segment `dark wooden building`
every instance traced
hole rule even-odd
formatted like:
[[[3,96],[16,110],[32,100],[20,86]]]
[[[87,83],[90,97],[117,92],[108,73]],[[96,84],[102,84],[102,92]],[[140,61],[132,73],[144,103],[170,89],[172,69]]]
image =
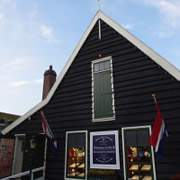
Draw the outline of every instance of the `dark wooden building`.
[[[98,177],[104,179],[110,175],[110,179],[121,179],[132,180],[137,179],[148,180],[152,179],[167,180],[174,174],[180,173],[180,75],[179,70],[172,65],[126,30],[103,13],[99,11],[93,19],[65,66],[48,95],[43,101],[32,109],[3,131],[3,134],[14,134],[18,135],[30,133],[33,134],[42,133],[40,110],[42,109],[57,140],[58,146],[56,153],[51,151],[52,142],[48,139],[45,166],[45,180],[76,179],[92,179]],[[155,92],[162,115],[164,119],[169,136],[166,138],[164,146],[164,154],[162,158],[157,158],[154,154],[153,148],[148,144],[148,140],[151,133],[151,129],[156,117],[157,111],[152,96]]]

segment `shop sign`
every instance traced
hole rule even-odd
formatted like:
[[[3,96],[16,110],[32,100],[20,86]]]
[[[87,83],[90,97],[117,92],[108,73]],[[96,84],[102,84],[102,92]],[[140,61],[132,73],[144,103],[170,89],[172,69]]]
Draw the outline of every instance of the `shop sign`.
[[[90,168],[101,169],[120,169],[119,156],[119,146],[118,131],[102,131],[100,132],[91,132],[90,135]]]

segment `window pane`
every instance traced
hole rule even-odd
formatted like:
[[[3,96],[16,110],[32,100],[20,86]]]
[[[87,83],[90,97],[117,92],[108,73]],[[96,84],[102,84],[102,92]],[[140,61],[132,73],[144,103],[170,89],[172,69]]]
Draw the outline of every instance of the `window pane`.
[[[68,134],[67,147],[67,171],[66,176],[71,178],[84,179],[85,177],[85,156],[86,156],[85,152],[86,146],[85,148],[85,143],[86,139],[85,138],[85,133],[70,133]]]
[[[150,147],[140,147],[142,148],[138,148],[138,152],[139,160],[143,162],[149,162],[150,164],[150,157],[151,159],[150,151]]]
[[[100,70],[104,70],[105,69],[104,64],[104,62],[101,62],[100,65]]]
[[[104,63],[105,69],[109,69],[110,67],[110,61],[105,61]]]
[[[99,63],[95,63],[97,64],[94,64],[94,72],[95,72],[99,71],[100,67],[99,69],[100,66]]]
[[[134,131],[130,131],[126,132],[126,136],[125,134],[126,138],[126,147],[137,146],[136,136],[136,132]]]
[[[138,140],[138,144],[139,148],[141,146],[148,146],[149,134],[147,130],[140,130],[137,132]]]
[[[68,147],[75,148],[81,148],[85,146],[85,134],[83,133],[75,133],[73,134],[69,134],[68,137]]]

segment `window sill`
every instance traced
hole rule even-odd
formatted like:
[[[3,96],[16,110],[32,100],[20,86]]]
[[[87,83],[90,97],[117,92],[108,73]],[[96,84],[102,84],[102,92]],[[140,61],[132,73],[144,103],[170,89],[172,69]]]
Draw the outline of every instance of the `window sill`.
[[[110,117],[106,118],[100,118],[92,119],[93,122],[101,122],[114,121],[115,119],[115,117]]]

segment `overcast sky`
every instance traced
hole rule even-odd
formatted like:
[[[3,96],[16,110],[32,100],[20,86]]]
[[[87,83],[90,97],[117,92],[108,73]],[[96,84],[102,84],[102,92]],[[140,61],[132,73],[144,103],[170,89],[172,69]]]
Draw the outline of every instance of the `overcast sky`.
[[[44,71],[48,69],[49,65],[53,65],[53,69],[59,74],[91,21],[97,12],[97,0],[0,0],[0,112],[12,113],[22,115],[40,102],[42,98],[43,76]],[[101,0],[101,10],[106,14],[133,34],[179,69],[180,67],[180,0]]]

